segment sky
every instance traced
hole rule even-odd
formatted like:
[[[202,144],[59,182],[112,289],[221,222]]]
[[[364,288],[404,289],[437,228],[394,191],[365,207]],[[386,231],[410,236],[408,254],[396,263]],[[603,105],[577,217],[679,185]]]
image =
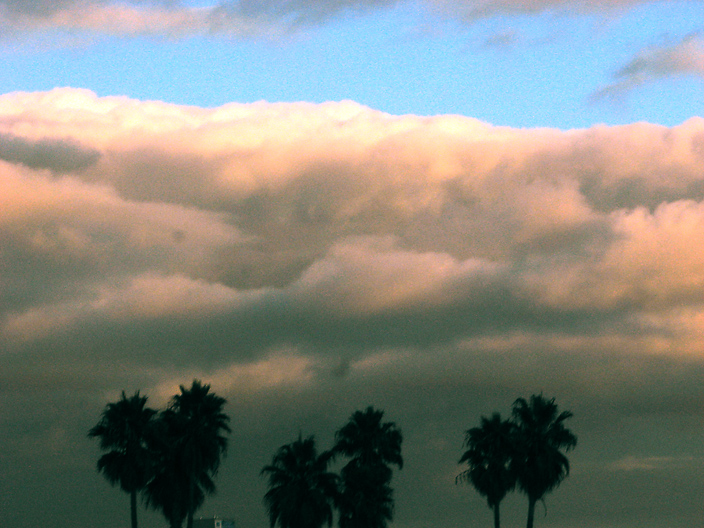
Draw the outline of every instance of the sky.
[[[491,526],[493,514],[472,487],[454,485],[465,431],[496,411],[507,417],[514,399],[541,393],[575,416],[567,423],[578,439],[568,479],[537,508],[536,526],[559,528],[675,528],[701,525],[704,502],[704,2],[624,0],[220,0],[0,0],[0,398],[0,513],[3,527],[128,528],[130,499],[95,471],[99,445],[86,436],[107,403],[138,390],[160,409],[181,386],[199,378],[226,399],[232,430],[228,453],[201,514],[235,518],[239,528],[266,528],[268,522],[262,501],[267,482],[259,474],[279,446],[312,434],[324,450],[354,411],[373,404],[403,431],[404,468],[394,473],[396,508],[393,528],[457,528]],[[528,500],[516,492],[503,502],[504,527],[523,526]],[[157,512],[140,510],[142,528],[162,528],[167,524]]]

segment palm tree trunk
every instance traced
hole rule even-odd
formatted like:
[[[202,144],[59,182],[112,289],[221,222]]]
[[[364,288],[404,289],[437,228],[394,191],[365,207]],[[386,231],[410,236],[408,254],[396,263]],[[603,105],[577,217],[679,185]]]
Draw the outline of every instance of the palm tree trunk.
[[[527,528],[533,528],[534,521],[535,507],[536,501],[538,500],[531,497],[529,497],[529,502],[527,522]]]
[[[138,528],[137,515],[137,493],[135,489],[130,492],[130,497],[131,519],[131,528]]]
[[[195,478],[192,474],[189,480],[188,500],[187,509],[187,519],[186,528],[193,528],[193,517],[194,511],[193,503],[194,505],[195,483]]]
[[[500,514],[499,503],[497,502],[494,506],[493,511],[494,509],[494,528],[500,528]]]

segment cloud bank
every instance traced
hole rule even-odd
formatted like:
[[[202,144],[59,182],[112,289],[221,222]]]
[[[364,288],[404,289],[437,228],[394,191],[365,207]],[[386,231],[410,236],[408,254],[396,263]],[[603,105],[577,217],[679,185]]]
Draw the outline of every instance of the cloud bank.
[[[659,335],[681,328],[684,307],[690,310],[691,329],[696,329],[704,271],[696,245],[703,221],[701,172],[704,162],[704,130],[698,118],[671,129],[644,124],[573,131],[499,129],[464,117],[393,117],[351,103],[230,105],[210,111],[114,98],[98,99],[89,92],[57,90],[46,94],[7,94],[0,106],[14,109],[2,122],[5,141],[2,226],[5,233],[8,283],[22,286],[4,320],[11,348],[68,327],[67,316],[79,328],[128,324],[148,318],[154,326],[171,325],[174,314],[251,318],[252,334],[260,333],[273,313],[294,313],[296,322],[307,321],[311,331],[301,336],[299,326],[277,328],[271,342],[315,346],[330,339],[313,329],[333,324],[337,335],[356,341],[357,326],[378,317],[408,325],[447,310],[455,316],[438,325],[462,324],[442,339],[457,340],[493,331],[491,326],[510,312],[506,327],[540,333],[594,330]],[[388,345],[407,345],[401,335],[387,338]],[[42,332],[29,323],[41,319]]]
[[[370,403],[384,407],[405,429],[410,466],[398,484],[399,526],[447,525],[465,518],[469,492],[452,486],[462,434],[483,413],[507,409],[514,398],[545,390],[574,412],[583,446],[575,453],[574,478],[546,522],[598,527],[592,512],[577,507],[586,500],[615,523],[648,514],[627,505],[643,503],[627,480],[640,471],[659,472],[677,498],[643,526],[695,518],[697,511],[677,505],[695,492],[677,479],[698,478],[704,457],[695,431],[703,417],[701,378],[704,366],[704,182],[704,120],[695,117],[673,128],[646,124],[573,130],[501,128],[462,116],[391,116],[351,102],[231,104],[210,110],[116,97],[99,98],[87,90],[59,89],[47,92],[0,95],[0,387],[6,431],[0,435],[9,475],[35,491],[17,503],[45,502],[51,514],[72,523],[96,521],[122,508],[118,492],[97,483],[84,434],[106,400],[139,387],[159,404],[192,376],[209,381],[232,402],[237,457],[223,474],[221,507],[235,508],[246,525],[264,521],[259,485],[250,484],[273,450],[301,428],[325,438],[357,407]],[[92,477],[104,509],[71,509],[72,502],[42,499],[50,469],[77,486]],[[598,490],[615,489],[623,502],[618,507]],[[26,470],[31,457],[46,462]],[[518,500],[507,512],[524,508]],[[486,509],[477,497],[475,512]]]

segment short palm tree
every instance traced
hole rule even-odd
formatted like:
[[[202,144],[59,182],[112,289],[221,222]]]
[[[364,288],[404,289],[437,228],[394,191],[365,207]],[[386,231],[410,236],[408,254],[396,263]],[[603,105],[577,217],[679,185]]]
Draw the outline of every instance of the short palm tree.
[[[527,523],[527,528],[533,528],[535,508],[536,502],[543,499],[545,495],[556,488],[569,473],[569,462],[563,451],[569,451],[577,445],[577,438],[563,423],[573,415],[568,410],[559,414],[554,399],[547,399],[540,395],[532,395],[529,401],[519,397],[514,403],[512,413],[516,426],[516,451],[513,461],[513,466],[519,488],[528,496],[529,504]]]
[[[98,459],[97,468],[112,485],[119,484],[121,489],[130,494],[131,526],[137,528],[137,495],[146,485],[150,476],[151,462],[146,443],[147,432],[157,411],[146,407],[147,397],[139,395],[139,391],[128,398],[123,390],[119,401],[112,403],[108,403],[102,414],[100,421],[89,431],[88,436],[100,438],[100,448],[107,452]]]
[[[354,412],[347,423],[335,435],[336,442],[333,451],[348,458],[348,462],[341,471],[341,490],[338,504],[340,528],[385,528],[388,521],[393,520],[393,491],[390,485],[392,474],[391,465],[396,465],[400,470],[403,466],[403,459],[401,454],[402,434],[394,422],[382,422],[384,413],[369,406],[363,411]]]
[[[318,455],[313,435],[304,440],[299,435],[299,439],[278,449],[271,463],[262,469],[261,474],[268,476],[269,490],[263,498],[268,512],[271,528],[278,524],[280,528],[320,528],[326,524],[331,527],[333,520],[333,507],[337,494],[337,475],[327,471],[333,453],[327,452]]]
[[[515,426],[510,420],[502,420],[499,413],[494,413],[491,418],[481,417],[481,425],[467,430],[464,445],[466,449],[459,460],[460,464],[466,463],[469,467],[456,478],[456,482],[470,482],[480,494],[486,498],[489,507],[494,511],[494,528],[500,528],[500,503],[509,491],[514,489],[516,481],[511,465],[514,454],[514,436]]]

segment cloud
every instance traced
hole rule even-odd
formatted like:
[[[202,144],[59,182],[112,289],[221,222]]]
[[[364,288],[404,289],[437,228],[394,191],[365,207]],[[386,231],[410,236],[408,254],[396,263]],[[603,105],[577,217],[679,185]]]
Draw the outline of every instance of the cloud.
[[[460,18],[472,22],[484,18],[500,15],[506,15],[550,13],[568,14],[607,13],[634,7],[646,3],[641,0],[599,0],[595,1],[581,0],[475,0],[467,2],[459,0],[428,0],[429,4],[439,9],[449,16]]]
[[[272,37],[301,28],[320,24],[346,12],[365,12],[394,5],[396,0],[363,0],[359,1],[335,0],[324,2],[262,2],[245,0],[204,3],[205,5],[191,6],[186,2],[129,0],[125,2],[106,0],[65,0],[58,2],[38,0],[30,2],[20,2],[12,0],[1,0],[0,5],[0,24],[10,34],[20,37],[21,31],[44,31],[54,29],[112,35],[140,35],[178,37],[200,34],[209,35],[222,35],[235,38]]]
[[[27,2],[16,0],[1,0],[0,5],[0,22],[7,32],[17,35],[23,31],[43,31],[53,29],[115,35],[156,35],[176,37],[198,34],[231,36],[238,38],[277,36],[300,28],[318,25],[339,16],[371,12],[392,7],[402,2],[395,0],[327,0],[323,2],[307,0],[284,1],[276,0],[263,1],[247,0],[200,3],[195,7],[184,1],[156,1],[134,0],[119,2],[108,0],[64,0],[57,2],[42,0]],[[587,13],[612,12],[648,3],[641,0],[605,0],[594,2],[579,0],[476,0],[468,2],[456,0],[425,0],[422,5],[428,11],[439,15],[472,23],[480,19],[501,15],[535,14],[549,12],[580,14]]]
[[[100,153],[92,149],[85,149],[75,143],[58,139],[31,141],[8,134],[0,135],[0,159],[11,162],[20,163],[32,168],[47,168],[58,173],[76,171],[94,164],[99,159]]]
[[[99,480],[86,433],[106,402],[139,388],[161,406],[180,385],[200,377],[226,398],[233,421],[232,455],[222,467],[213,509],[235,509],[242,525],[263,525],[267,520],[259,506],[265,484],[255,477],[277,448],[299,433],[314,434],[325,447],[353,410],[373,403],[403,428],[409,464],[395,478],[399,526],[452,526],[476,520],[486,509],[481,499],[453,485],[464,431],[495,410],[507,414],[514,399],[543,391],[575,414],[573,425],[580,439],[570,480],[550,502],[550,518],[557,525],[599,526],[592,511],[607,512],[610,524],[637,523],[642,510],[617,507],[602,489],[619,489],[622,505],[643,503],[629,479],[643,470],[660,472],[677,500],[695,505],[691,482],[702,475],[696,461],[704,457],[699,438],[704,409],[704,269],[699,249],[704,225],[704,119],[694,118],[673,128],[644,123],[566,131],[499,127],[461,116],[391,116],[352,102],[231,104],[209,109],[98,96],[85,90],[59,89],[43,93],[12,93],[0,97],[0,327],[0,436],[6,473],[15,483],[7,500],[38,507],[70,525],[89,526],[124,509],[123,497]],[[672,524],[691,525],[700,513],[686,508],[664,510]],[[505,504],[508,518],[524,516],[522,499],[513,497]],[[13,510],[10,524],[24,528],[27,521]],[[161,520],[146,513],[144,526],[160,526]],[[89,495],[101,508],[84,508]],[[663,488],[638,490],[660,497]]]
[[[682,468],[695,462],[691,458],[675,459],[672,457],[644,457],[628,456],[615,462],[611,466],[614,471],[652,471],[672,467]]]
[[[68,0],[61,2],[0,2],[0,24],[8,34],[19,38],[25,32],[60,30],[96,34],[132,36],[138,35],[178,37],[199,34],[221,34],[240,38],[245,37],[273,35],[281,31],[276,26],[260,17],[245,16],[226,4],[214,4],[203,7],[192,7],[176,2],[144,2],[136,0],[125,2]]]
[[[166,332],[190,342],[205,331],[204,319],[218,328],[215,362],[227,361],[227,340],[252,353],[258,335],[267,335],[264,346],[349,347],[405,346],[414,341],[461,340],[503,329],[574,333],[596,328],[611,332],[680,333],[685,326],[669,327],[672,310],[688,307],[698,317],[704,273],[695,247],[704,219],[702,179],[704,125],[696,118],[674,129],[644,124],[573,131],[507,129],[456,116],[429,118],[388,116],[353,103],[229,105],[209,110],[94,96],[88,92],[64,89],[42,94],[9,94],[0,105],[8,109],[1,132],[15,144],[42,145],[64,137],[59,144],[102,153],[89,164],[80,163],[60,177],[34,166],[4,163],[1,223],[5,243],[5,289],[14,292],[3,316],[7,344],[42,342],[61,328],[66,348],[133,324],[142,329],[123,345],[160,349],[156,336]],[[62,149],[46,149],[44,167],[67,157]],[[164,358],[175,345],[170,339],[161,352]]]
[[[662,79],[687,75],[696,76],[704,76],[704,44],[700,35],[694,34],[683,38],[680,42],[644,49],[613,75],[614,81],[600,89],[592,95],[592,100],[609,99],[616,99],[645,84],[656,82]]]

